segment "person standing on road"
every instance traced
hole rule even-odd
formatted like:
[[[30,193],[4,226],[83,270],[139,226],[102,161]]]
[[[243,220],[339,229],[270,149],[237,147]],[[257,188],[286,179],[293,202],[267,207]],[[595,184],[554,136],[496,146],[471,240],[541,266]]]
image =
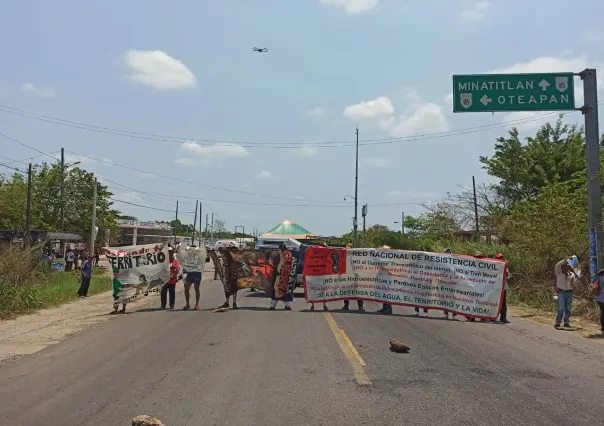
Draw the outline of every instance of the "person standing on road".
[[[88,293],[91,279],[92,267],[91,261],[88,256],[84,256],[83,262],[81,268],[81,284],[77,294],[81,297],[88,297]]]
[[[365,311],[364,306],[364,301],[362,300],[357,300],[357,304],[359,312],[360,311]],[[342,310],[347,311],[349,310],[350,299],[345,299],[344,302],[344,306],[343,304]],[[353,246],[350,242],[346,244],[346,249],[354,248],[353,247]],[[326,247],[327,247],[327,244],[322,244]]]
[[[510,274],[508,268],[508,262],[504,257],[502,253],[497,253],[494,258],[505,262],[504,283],[504,287],[502,304],[500,314],[500,322],[506,324],[510,322],[507,318],[507,294],[509,287],[508,281]]]
[[[278,302],[278,288],[281,281],[281,276],[282,270],[286,260],[285,255],[286,246],[280,243],[278,252],[279,256],[279,261],[277,266],[276,264],[276,275],[275,279],[274,284],[271,290],[271,295],[270,310],[275,310]],[[285,310],[291,311],[292,309],[291,304],[292,306],[293,293],[286,293],[284,297]]]
[[[175,258],[174,254],[174,250],[171,246],[169,249],[170,275],[170,278],[164,285],[161,290],[160,297],[161,301],[161,305],[160,309],[166,309],[166,305],[168,301],[168,293],[169,297],[170,310],[174,310],[175,300],[175,288],[178,281],[180,270],[180,265],[179,261]]]
[[[393,311],[392,305],[391,304],[383,303],[381,309],[376,312],[381,313],[387,315],[392,315]],[[390,247],[386,245],[385,245],[381,248],[384,249],[390,249]]]
[[[558,309],[555,322],[555,328],[559,328],[562,320],[564,320],[564,327],[571,327],[570,322],[573,294],[573,286],[577,277],[573,269],[569,263],[568,259],[563,259],[555,265],[556,285],[556,291],[558,298]]]
[[[600,311],[600,329],[604,334],[604,293],[602,290],[602,284],[604,284],[604,268],[596,274],[596,280],[592,283],[591,290],[591,294],[594,298],[594,301],[598,304]]]
[[[202,280],[202,276],[205,263],[206,251],[207,250],[198,248],[196,245],[192,244],[189,248],[182,246],[178,253],[178,257],[181,258],[183,271],[186,273],[186,277],[184,285],[184,291],[186,303],[182,310],[186,310],[190,309],[190,291],[191,285],[194,285],[195,293],[195,310],[199,310],[200,292],[200,284]]]

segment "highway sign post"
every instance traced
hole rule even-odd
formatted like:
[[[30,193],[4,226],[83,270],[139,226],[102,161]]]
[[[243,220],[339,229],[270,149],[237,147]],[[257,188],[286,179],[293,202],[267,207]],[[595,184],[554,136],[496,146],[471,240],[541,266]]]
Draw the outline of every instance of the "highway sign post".
[[[592,282],[598,269],[604,267],[604,251],[602,245],[604,241],[602,230],[602,206],[600,190],[600,156],[597,89],[597,73],[595,69],[587,69],[579,73],[566,72],[556,73],[453,75],[453,113],[474,112],[507,112],[530,111],[563,111],[580,110],[585,118],[585,129],[588,195],[588,231],[590,246],[590,273]],[[583,81],[585,105],[579,108],[575,108],[574,83],[574,76],[580,76]]]
[[[492,112],[515,111],[554,111],[575,110],[573,73],[548,73],[544,74],[497,74],[475,75],[453,75],[454,112]]]

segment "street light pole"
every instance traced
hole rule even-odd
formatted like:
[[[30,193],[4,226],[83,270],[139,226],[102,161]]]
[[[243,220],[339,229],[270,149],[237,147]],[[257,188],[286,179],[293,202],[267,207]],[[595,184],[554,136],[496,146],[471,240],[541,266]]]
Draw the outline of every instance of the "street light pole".
[[[359,156],[358,152],[359,148],[359,132],[357,126],[356,131],[356,145],[355,168],[355,184],[354,207],[353,232],[353,247],[358,248],[358,168]]]

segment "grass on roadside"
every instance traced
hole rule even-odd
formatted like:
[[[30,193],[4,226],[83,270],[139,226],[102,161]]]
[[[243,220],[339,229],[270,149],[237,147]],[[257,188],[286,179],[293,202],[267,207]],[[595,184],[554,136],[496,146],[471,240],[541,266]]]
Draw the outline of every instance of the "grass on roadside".
[[[77,298],[77,292],[79,288],[79,283],[76,276],[79,272],[60,272],[51,274],[50,279],[46,284],[41,285],[38,291],[38,296],[42,305],[42,308],[55,306]],[[97,269],[93,269],[90,287],[88,295],[92,295],[111,290],[112,286],[111,278],[103,270]]]
[[[12,318],[16,315],[54,306],[77,298],[77,291],[79,287],[76,272],[69,273],[52,271],[49,264],[42,259],[43,246],[14,246],[1,252],[0,257],[0,319]],[[89,294],[94,294],[112,289],[111,275],[107,270],[94,269]]]

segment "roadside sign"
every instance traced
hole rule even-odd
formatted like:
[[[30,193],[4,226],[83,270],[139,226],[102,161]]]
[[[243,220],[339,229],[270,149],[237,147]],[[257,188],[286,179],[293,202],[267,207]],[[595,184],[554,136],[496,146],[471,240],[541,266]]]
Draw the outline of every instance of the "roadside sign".
[[[575,106],[573,73],[541,73],[537,74],[493,74],[453,75],[453,112],[459,112],[543,111],[555,111],[574,110]]]

